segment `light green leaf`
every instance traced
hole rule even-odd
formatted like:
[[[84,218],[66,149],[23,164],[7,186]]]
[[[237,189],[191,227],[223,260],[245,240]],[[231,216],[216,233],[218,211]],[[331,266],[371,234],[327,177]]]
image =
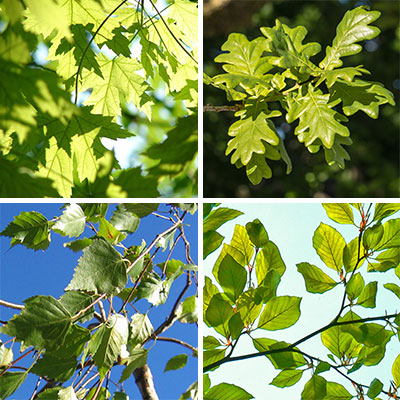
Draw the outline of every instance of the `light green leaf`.
[[[357,342],[363,344],[368,347],[372,348],[376,346],[385,347],[386,343],[390,340],[394,333],[388,330],[386,330],[384,326],[374,323],[368,323],[362,324],[353,324],[343,325],[342,328],[343,331],[351,334]]]
[[[188,356],[187,354],[181,354],[173,357],[168,361],[164,370],[165,373],[167,371],[180,369],[182,368],[187,364]]]
[[[326,388],[327,392],[326,396],[323,400],[349,400],[353,398],[354,396],[348,392],[346,388],[340,384],[335,382],[327,382]]]
[[[400,299],[400,287],[397,285],[393,283],[387,283],[383,285],[385,288],[391,291]]]
[[[231,400],[235,399],[246,400],[254,399],[253,396],[243,389],[233,384],[223,383],[211,387],[208,391],[203,394],[203,400]]]
[[[318,375],[314,374],[310,380],[305,384],[304,389],[301,394],[301,400],[317,400],[324,399],[327,393],[327,381],[323,378]]]
[[[222,348],[224,349],[217,349],[205,350],[203,353],[203,368],[204,368],[224,358],[225,356],[226,348]]]
[[[41,296],[37,295],[25,300],[25,306],[20,315],[15,315],[5,326],[1,328],[1,332],[11,336],[15,336],[18,341],[23,341],[25,346],[33,346],[38,349],[54,349],[62,345],[68,330],[71,325],[71,316],[59,301],[50,296]]]
[[[321,362],[320,361],[315,369],[315,374],[319,374],[330,370],[331,367],[329,363],[322,361]]]
[[[263,284],[264,281],[270,271],[275,270],[279,273],[280,277],[285,273],[286,267],[282,259],[280,252],[278,248],[272,241],[268,241],[267,245],[263,247],[257,256],[256,263],[256,274],[259,285]]]
[[[243,165],[247,165],[250,161],[253,154],[264,154],[265,152],[264,142],[277,146],[279,142],[279,137],[276,131],[274,124],[268,119],[268,115],[263,111],[258,114],[253,116],[248,116],[233,123],[229,128],[228,135],[234,137],[228,143],[225,154],[227,155],[233,151],[234,151],[231,158],[232,165],[233,164],[240,160]]]
[[[258,289],[250,288],[241,294],[240,295],[236,302],[237,312],[239,312],[242,320],[245,325],[249,325],[253,323],[259,315],[261,311],[263,305],[260,301],[256,301],[256,295]]]
[[[1,236],[6,236],[11,238],[11,247],[17,244],[21,244],[36,251],[40,249],[45,250],[50,245],[49,224],[48,219],[38,212],[33,211],[31,212],[23,212],[16,216],[12,222],[8,224],[6,228],[0,233]]]
[[[335,134],[347,138],[350,134],[348,128],[341,124],[342,121],[347,121],[347,118],[335,111],[333,107],[338,104],[338,101],[332,101],[329,94],[324,94],[321,90],[315,89],[310,83],[307,87],[300,91],[298,95],[293,100],[289,102],[289,109],[286,118],[288,123],[291,123],[297,119],[301,120],[295,130],[295,134],[298,136],[298,140],[303,143],[308,147],[321,143],[326,148],[330,149],[334,146]]]
[[[0,341],[0,368],[6,366],[13,361],[13,352],[11,348],[7,348],[4,344],[1,343],[1,339]]]
[[[392,373],[396,387],[400,387],[400,353],[396,358],[393,364],[392,369]]]
[[[368,390],[367,395],[369,398],[374,399],[380,394],[383,388],[383,384],[379,379],[375,378],[371,383]]]
[[[358,296],[357,304],[367,308],[375,308],[376,304],[377,282],[375,281],[367,284],[362,291],[359,297]]]
[[[173,281],[175,277],[163,279],[156,273],[152,272],[141,283],[139,287],[135,290],[136,299],[140,299],[145,298],[152,304],[156,306],[163,304],[167,300],[169,291]]]
[[[341,328],[341,326],[335,326],[321,333],[321,339],[324,346],[328,348],[336,357],[341,358],[345,355],[350,358],[351,357],[356,357],[358,354],[362,346],[348,333],[344,332]]]
[[[302,370],[283,370],[269,383],[272,385],[283,388],[291,386],[298,382],[302,376],[302,375],[304,371]]]
[[[269,330],[275,330],[284,329],[289,327],[296,323],[300,316],[300,306],[301,298],[292,296],[280,296],[271,299],[266,305],[264,310],[261,315],[258,324],[258,328]]]
[[[322,205],[327,213],[328,217],[334,221],[341,224],[350,224],[354,225],[354,218],[352,210],[349,204],[343,203],[323,203]]]
[[[127,282],[126,263],[123,259],[120,253],[115,250],[112,245],[102,238],[94,238],[91,245],[85,248],[83,252],[83,256],[79,259],[77,267],[75,269],[73,277],[66,290],[80,290],[97,293],[103,293],[114,294],[120,289],[124,288]]]
[[[148,349],[138,348],[131,350],[129,358],[125,359],[128,360],[125,368],[122,373],[121,377],[119,381],[120,383],[124,381],[130,377],[133,373],[135,369],[143,367],[147,362],[148,353]]]
[[[221,346],[221,344],[214,336],[210,336],[210,335],[208,336],[203,336],[203,347],[205,350],[209,350],[214,349],[217,347]]]
[[[221,244],[223,242],[224,238],[222,235],[215,231],[211,230],[203,233],[203,257],[204,259],[210,254],[216,250]]]
[[[221,294],[215,294],[211,299],[207,308],[205,318],[205,322],[210,326],[214,327],[228,323],[229,319],[230,319],[234,312],[232,307],[229,302],[224,299]]]
[[[380,242],[375,248],[375,250],[381,250],[394,247],[400,247],[400,219],[393,219],[388,221],[383,225],[384,231],[383,236]]]
[[[125,204],[118,204],[112,215],[110,219],[110,223],[119,231],[123,232],[132,233],[136,231],[139,226],[140,218],[130,211]]]
[[[376,221],[381,221],[382,219],[387,217],[395,213],[399,210],[400,210],[400,203],[377,203],[375,206],[374,216],[373,220]]]
[[[128,342],[128,320],[124,316],[117,314],[112,314],[105,324],[104,324],[98,329],[89,342],[89,351],[93,358],[94,362],[97,367],[101,377],[103,377],[113,365],[117,358],[121,353],[121,347]]]
[[[117,230],[109,221],[102,217],[100,219],[99,228],[97,232],[98,237],[102,237],[112,244],[117,244],[115,243],[122,242],[126,237],[126,235]]]
[[[386,89],[382,84],[374,82],[368,82],[357,79],[353,82],[346,82],[338,79],[331,88],[332,97],[331,98],[332,101],[339,100],[343,103],[343,111],[346,116],[354,115],[359,109],[372,118],[377,119],[379,114],[379,106],[388,103],[392,105],[396,105],[393,99],[393,93]]]
[[[244,257],[244,261],[246,265],[250,265],[251,258],[254,252],[253,246],[250,240],[245,227],[237,224],[235,227],[233,235],[231,241],[230,245],[241,252]],[[233,256],[237,261],[237,259]]]
[[[73,203],[68,205],[61,216],[53,226],[53,230],[58,232],[65,236],[71,237],[76,236],[76,237],[80,236],[83,232],[85,227],[86,217],[80,205],[76,203]]]
[[[307,291],[311,293],[323,293],[335,287],[338,283],[333,280],[329,275],[325,274],[322,270],[315,266],[308,263],[305,262],[297,264],[297,270],[302,274],[305,281]]]
[[[314,234],[313,239],[313,246],[323,262],[329,267],[337,271],[340,271],[343,264],[343,251],[346,244],[343,238],[339,232],[335,229],[330,226],[323,223],[321,223],[317,229]]]
[[[357,274],[352,275],[346,286],[346,291],[348,298],[352,301],[354,301],[361,293],[364,288],[365,283],[363,278],[361,274],[359,273],[355,273]]]
[[[217,280],[223,289],[226,295],[234,302],[242,292],[245,286],[247,279],[247,273],[245,269],[240,265],[227,253],[221,262],[219,267],[218,272]]]
[[[361,52],[361,46],[355,43],[365,40],[372,39],[380,34],[380,30],[376,27],[368,25],[378,19],[380,15],[380,11],[368,11],[365,6],[361,6],[354,9],[347,11],[342,20],[337,27],[336,34],[331,47],[327,46],[326,51],[326,55],[319,66],[327,71],[339,67],[343,64],[339,57],[349,56]]]
[[[209,231],[218,229],[221,225],[243,214],[243,212],[229,208],[225,207],[220,207],[211,211],[204,220],[203,225],[203,232],[207,232]]]
[[[361,258],[364,253],[364,249],[362,241],[359,242],[358,236],[347,244],[343,250],[343,262],[346,272],[352,272],[355,267],[360,268],[363,263],[361,260]]]
[[[198,306],[197,304],[198,298],[194,295],[186,298],[178,307],[176,312],[178,320],[183,323],[196,323],[198,320]]]
[[[140,345],[149,337],[150,337],[154,330],[153,326],[150,320],[146,314],[141,314],[137,313],[132,316],[130,324],[130,333],[128,341],[129,348],[134,348],[138,345]]]
[[[307,33],[307,29],[302,26],[298,26],[292,29],[282,23],[277,19],[273,28],[268,28],[264,27],[260,28],[261,32],[267,37],[267,49],[270,54],[267,60],[270,64],[276,65],[284,69],[297,68],[299,72],[309,74],[319,69],[308,59],[320,52],[321,48],[320,44],[315,42],[306,44],[302,43]],[[292,73],[296,76],[295,72]]]
[[[186,391],[180,396],[179,400],[187,400],[191,399],[195,400],[199,400],[198,393],[198,383],[196,380],[194,383],[190,385]]]
[[[348,67],[340,68],[332,70],[324,70],[321,75],[321,79],[326,79],[326,84],[329,89],[336,81],[336,80],[341,79],[342,81],[351,82],[353,81],[355,76],[359,76],[363,74],[370,74],[370,72],[362,67],[361,65],[354,67]]]
[[[0,398],[5,399],[12,395],[24,381],[28,374],[27,372],[8,372],[8,371],[0,376]]]

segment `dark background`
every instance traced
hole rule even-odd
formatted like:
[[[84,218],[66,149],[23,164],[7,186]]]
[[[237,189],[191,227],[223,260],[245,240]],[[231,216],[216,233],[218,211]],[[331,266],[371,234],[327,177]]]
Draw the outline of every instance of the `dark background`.
[[[304,43],[316,41],[322,45],[322,51],[310,60],[317,64],[324,58],[326,45],[330,45],[336,33],[336,27],[347,10],[364,4],[381,12],[380,18],[372,24],[380,28],[381,34],[371,41],[362,43],[363,49],[359,54],[342,58],[344,66],[356,66],[361,64],[372,73],[360,79],[380,82],[395,95],[396,106],[384,105],[380,107],[378,120],[371,119],[360,111],[350,117],[347,124],[354,144],[345,147],[351,158],[344,169],[327,166],[322,148],[317,154],[310,154],[303,144],[299,143],[293,132],[298,122],[288,125],[283,117],[274,118],[274,123],[286,131],[285,145],[293,164],[293,170],[290,175],[286,175],[286,166],[283,161],[268,161],[273,173],[272,178],[254,186],[249,182],[244,168],[238,169],[230,163],[230,157],[225,156],[226,145],[230,138],[227,133],[229,127],[236,119],[232,112],[215,112],[209,111],[204,113],[204,197],[400,197],[399,171],[400,137],[399,89],[400,85],[399,55],[400,51],[400,1],[376,1],[332,0],[328,1],[218,0],[204,0],[204,72],[211,76],[224,72],[219,64],[213,62],[230,32],[244,33],[250,41],[261,35],[258,27],[275,25],[276,18],[291,27],[302,25],[309,30]],[[221,105],[229,104],[223,91],[204,84],[204,104]]]

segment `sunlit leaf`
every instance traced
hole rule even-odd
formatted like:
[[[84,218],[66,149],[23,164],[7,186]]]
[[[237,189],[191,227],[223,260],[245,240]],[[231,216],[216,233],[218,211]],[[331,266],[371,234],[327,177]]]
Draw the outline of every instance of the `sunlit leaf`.
[[[338,283],[333,280],[329,275],[325,274],[322,270],[315,266],[308,263],[305,262],[297,264],[297,270],[302,274],[305,281],[307,291],[311,293],[323,293],[335,287]]]
[[[265,308],[260,317],[258,324],[258,328],[270,330],[277,330],[287,328],[297,322],[300,316],[300,305],[301,297],[281,296],[272,299],[266,304]]]

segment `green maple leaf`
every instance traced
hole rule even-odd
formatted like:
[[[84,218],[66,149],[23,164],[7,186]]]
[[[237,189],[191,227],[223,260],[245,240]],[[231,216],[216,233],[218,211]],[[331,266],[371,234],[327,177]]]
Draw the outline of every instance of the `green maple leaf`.
[[[288,113],[286,116],[287,121],[290,123],[297,119],[301,120],[295,130],[295,134],[298,135],[300,142],[304,142],[307,147],[311,146],[318,138],[326,148],[332,148],[334,141],[335,135],[346,137],[350,135],[349,129],[339,122],[347,119],[332,109],[341,100],[331,101],[329,94],[323,94],[319,89],[315,89],[310,83],[306,90],[302,90],[294,100],[289,105]]]
[[[393,99],[393,93],[386,89],[382,84],[374,82],[368,82],[358,79],[353,82],[348,82],[338,79],[331,88],[332,94],[332,101],[339,99],[343,102],[343,113],[348,116],[353,114],[360,110],[362,111],[370,117],[375,119],[378,118],[379,110],[380,105],[388,103],[392,105],[396,105]]]
[[[62,124],[59,120],[45,119],[40,122],[46,127],[48,140],[48,148],[43,148],[39,156],[42,164],[39,169],[39,176],[49,178],[53,180],[57,189],[62,197],[70,197],[74,179],[74,174],[81,180],[88,179],[93,181],[100,167],[99,160],[106,151],[100,140],[101,137],[108,137],[113,139],[127,137],[132,134],[124,130],[118,125],[112,122],[110,117],[92,114],[91,107],[84,107],[79,109],[79,113],[72,118],[67,125]]]
[[[136,60],[120,56],[111,60],[107,58],[104,54],[100,53],[97,58],[103,77],[102,77],[91,71],[86,71],[82,74],[83,82],[81,90],[94,89],[85,104],[90,105],[94,105],[93,112],[109,116],[121,115],[120,96],[123,96],[127,102],[132,102],[140,111],[144,111],[150,120],[151,114],[151,106],[153,103],[145,92],[151,88],[145,81],[143,77],[136,73],[144,68]]]
[[[177,26],[180,31],[185,33],[194,46],[197,44],[197,36],[198,14],[198,9],[197,4],[192,2],[188,0],[175,0],[171,6],[168,11],[168,18],[172,18],[176,23]]]
[[[379,35],[380,31],[379,28],[368,25],[378,19],[380,15],[380,11],[368,11],[366,6],[361,6],[347,12],[337,27],[336,31],[336,35],[331,46],[327,46],[326,51],[326,56],[319,65],[321,69],[330,70],[339,67],[343,64],[341,57],[353,55],[359,53],[363,47],[356,43],[365,40],[369,40],[374,38]]]

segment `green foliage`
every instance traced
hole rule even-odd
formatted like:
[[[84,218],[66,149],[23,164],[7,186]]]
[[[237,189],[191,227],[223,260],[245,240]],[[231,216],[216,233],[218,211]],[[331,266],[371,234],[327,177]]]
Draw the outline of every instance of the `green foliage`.
[[[149,244],[143,241],[141,246],[134,246],[133,250],[126,247],[124,242],[138,227],[140,223],[147,223],[147,216],[158,210],[160,204],[120,204],[108,213],[109,204],[70,204],[50,221],[41,214],[34,211],[21,213],[1,232],[2,236],[9,237],[12,246],[19,244],[29,249],[45,250],[50,246],[52,235],[57,234],[74,238],[88,236],[83,239],[67,244],[75,243],[74,251],[83,251],[70,282],[65,288],[65,293],[58,299],[51,296],[35,295],[25,300],[20,312],[7,321],[2,321],[1,333],[20,343],[24,354],[15,360],[12,349],[0,342],[0,399],[10,398],[30,373],[42,378],[42,386],[37,387],[39,399],[62,399],[93,398],[98,391],[98,398],[110,398],[109,390],[115,391],[113,399],[127,399],[126,395],[117,388],[109,387],[110,380],[122,382],[130,378],[136,369],[147,366],[149,352],[158,351],[158,338],[178,321],[182,324],[197,324],[196,295],[192,283],[197,281],[196,268],[190,255],[189,243],[185,235],[187,209],[194,213],[196,208],[183,204],[184,210],[175,205],[164,206],[165,210],[159,211],[169,213],[168,228],[162,231],[153,226],[154,240]],[[157,265],[152,262],[159,249],[155,245],[176,230],[180,231],[180,236],[171,240],[177,243],[161,256],[157,256]],[[178,354],[168,361],[165,371],[177,370],[185,367],[190,354]],[[152,310],[170,299],[164,319],[156,325],[157,317]],[[191,356],[197,358],[197,349],[179,338],[163,337],[159,340],[164,339],[191,349]],[[171,258],[181,239],[187,263]],[[197,399],[197,386],[192,384],[189,389],[184,388],[183,399]],[[99,379],[92,388],[86,386],[93,380],[91,371],[99,375]],[[33,354],[28,368],[18,362]],[[115,376],[114,368],[117,364],[121,367]],[[144,383],[140,379],[136,382],[143,387]],[[10,304],[1,300],[2,307]],[[153,218],[158,218],[161,214],[154,213]],[[173,294],[168,292],[173,285]],[[129,309],[135,309],[131,316]],[[144,346],[153,340],[151,346]],[[76,382],[81,382],[78,389]]]
[[[197,113],[197,3],[187,0],[172,0],[163,11],[152,3],[146,6],[118,0],[47,0],[42,2],[17,0],[13,2],[6,1],[1,6],[2,33],[0,39],[0,78],[4,83],[0,90],[0,155],[2,187],[0,193],[1,197],[157,197],[161,195],[188,197],[196,195]],[[106,149],[104,139],[119,140],[137,137],[146,145],[134,150],[141,155],[128,168],[122,169],[113,152]],[[41,61],[43,48],[48,50],[47,61]]]
[[[325,209],[329,218],[340,224],[351,224],[356,230],[356,236],[347,243],[339,231],[327,224],[321,222],[314,233],[312,244],[322,263],[321,268],[306,262],[297,263],[297,270],[304,278],[305,288],[308,293],[321,295],[335,288],[338,305],[329,322],[300,338],[296,338],[296,327],[292,328],[295,339],[290,343],[265,336],[266,331],[284,330],[301,323],[301,297],[285,295],[279,287],[280,283],[285,277],[286,268],[278,248],[269,238],[267,231],[259,220],[235,226],[230,244],[224,244],[213,268],[213,273],[216,284],[206,275],[203,291],[203,321],[214,333],[203,338],[203,369],[205,373],[224,368],[224,363],[239,362],[265,356],[279,372],[269,384],[285,389],[302,381],[301,399],[308,400],[350,399],[365,394],[374,399],[381,393],[392,393],[397,389],[399,357],[394,361],[392,370],[395,383],[381,382],[377,377],[369,384],[359,383],[358,379],[350,377],[351,373],[364,367],[378,365],[385,357],[387,344],[392,340],[398,340],[400,313],[389,308],[382,314],[368,314],[362,317],[355,312],[364,308],[377,308],[378,281],[368,281],[371,270],[368,266],[373,263],[375,270],[383,273],[395,267],[397,272],[400,261],[397,257],[388,265],[388,258],[378,258],[389,250],[399,251],[398,219],[394,218],[384,221],[398,210],[397,204],[375,204],[375,214],[372,218],[372,205],[356,204],[324,204]],[[208,375],[204,375],[204,398],[210,399],[251,398],[244,394],[227,394],[240,388],[227,382],[212,386]],[[302,351],[301,345],[315,337],[319,338],[325,350],[320,354],[314,354],[317,350]],[[237,344],[244,341],[246,336],[252,341],[256,352],[236,355]],[[215,207],[203,223],[211,227],[219,227],[220,209]],[[327,380],[321,375],[328,370],[331,375],[336,373],[337,378],[351,383],[352,393],[342,383]],[[400,286],[392,282],[382,285],[400,298]],[[291,58],[282,58],[275,62],[293,62]],[[221,207],[221,213],[227,211]],[[299,380],[307,376],[307,380]]]
[[[310,153],[316,153],[322,147],[328,165],[343,168],[350,157],[344,146],[351,145],[350,131],[344,123],[348,121],[348,117],[360,111],[375,119],[379,117],[379,106],[386,104],[395,105],[393,94],[377,82],[366,81],[358,77],[370,73],[360,65],[355,67],[343,67],[342,57],[359,54],[362,48],[359,42],[376,38],[381,30],[371,24],[379,18],[380,11],[371,11],[365,6],[360,6],[346,12],[338,26],[332,45],[326,47],[324,59],[318,64],[310,60],[321,52],[322,47],[318,42],[303,43],[308,31],[303,25],[291,28],[277,19],[274,27],[260,27],[262,35],[251,41],[242,33],[231,33],[220,49],[224,52],[215,58],[215,62],[222,63],[224,73],[205,78],[205,83],[225,91],[228,101],[238,101],[235,116],[239,118],[229,127],[228,135],[234,138],[227,143],[225,155],[231,154],[231,162],[239,168],[244,166],[249,180],[254,185],[273,176],[268,160],[283,160],[286,165],[286,174],[291,173],[292,166],[283,138],[279,135],[272,118],[284,114],[288,124],[298,123],[293,131],[299,142],[304,144]]]

